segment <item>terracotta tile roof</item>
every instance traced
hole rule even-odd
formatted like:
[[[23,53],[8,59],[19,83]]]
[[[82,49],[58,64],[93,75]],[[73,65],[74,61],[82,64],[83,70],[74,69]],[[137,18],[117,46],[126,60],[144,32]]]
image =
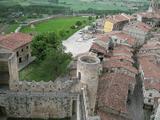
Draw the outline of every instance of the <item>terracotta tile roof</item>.
[[[142,49],[149,49],[147,50],[152,49],[160,49],[160,42],[158,41],[148,41],[147,44],[143,45]]]
[[[116,33],[115,36],[120,39],[123,40],[127,41],[128,44],[133,45],[134,45],[136,41],[135,38],[134,38],[129,35],[122,32],[118,33]]]
[[[108,42],[109,41],[109,37],[117,33],[120,33],[120,31],[111,31],[113,32],[109,32],[104,34],[100,34],[96,35],[96,38],[99,40],[104,42]]]
[[[91,52],[92,50],[103,54],[106,54],[106,49],[105,48],[101,46],[96,43],[93,43],[90,49]]]
[[[136,42],[135,38],[131,37],[131,36],[120,31],[116,31],[107,33],[103,34],[100,34],[96,36],[97,38],[97,40],[101,41],[106,43],[110,41],[109,40],[114,36],[118,38],[117,39],[123,40],[127,42],[126,43],[132,46],[136,43]]]
[[[153,28],[148,25],[142,22],[133,22],[131,23],[123,28],[125,29],[123,30],[134,29],[138,29],[145,32],[148,32]]]
[[[140,59],[139,59],[141,67],[144,73],[144,78],[149,79],[151,79],[160,80],[160,69],[158,65],[153,63],[151,60],[151,59],[148,58],[148,56],[144,57],[140,57]]]
[[[119,45],[115,47],[113,51],[113,56],[117,56],[119,54],[120,55],[124,55],[131,56],[131,58],[133,54],[132,53],[132,49],[127,46],[123,45]]]
[[[19,33],[13,33],[9,34],[1,38],[0,42],[0,46],[4,47],[5,48],[10,50],[14,50],[26,44],[31,42],[32,40],[32,36],[28,35],[29,34]]]
[[[137,72],[138,72],[136,68],[133,67],[132,63],[131,63],[124,61],[114,61],[111,59],[107,60],[103,62],[103,67],[106,68],[124,68],[133,73],[137,74]]]
[[[100,110],[98,110],[98,115],[100,116],[101,120],[122,120],[125,119],[121,117],[116,115],[104,112]]]
[[[130,61],[128,62],[134,63],[133,59],[131,57],[125,56],[121,55],[123,56],[119,55],[117,56],[113,56],[109,59],[113,61],[115,60],[126,61]]]
[[[136,19],[134,17],[126,14],[120,14],[118,15],[114,15],[108,18],[107,21],[109,21],[115,24],[116,23],[124,21],[128,21],[132,19]]]
[[[146,90],[149,89],[154,89],[158,91],[160,91],[160,81],[158,82],[144,81],[144,86]]]
[[[112,73],[108,74],[103,74],[99,81],[98,94],[98,103],[104,106],[106,106],[120,112],[127,113],[127,108],[126,104],[128,93],[129,86],[130,84],[135,85],[135,79],[126,75],[116,73]]]

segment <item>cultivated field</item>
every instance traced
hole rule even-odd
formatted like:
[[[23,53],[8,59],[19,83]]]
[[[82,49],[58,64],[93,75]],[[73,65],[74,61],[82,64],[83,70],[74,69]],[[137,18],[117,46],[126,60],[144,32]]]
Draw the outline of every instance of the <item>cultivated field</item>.
[[[74,33],[74,32],[78,30],[79,29],[72,29],[71,26],[76,25],[74,24],[78,21],[81,21],[83,23],[81,27],[86,26],[84,25],[88,24],[89,20],[88,22],[88,17],[64,17],[62,18],[57,18],[49,20],[33,25],[26,27],[24,27],[21,31],[21,32],[28,33],[37,33],[50,32],[54,32],[58,34],[59,34],[60,31],[66,31],[67,35],[68,36],[69,36]]]

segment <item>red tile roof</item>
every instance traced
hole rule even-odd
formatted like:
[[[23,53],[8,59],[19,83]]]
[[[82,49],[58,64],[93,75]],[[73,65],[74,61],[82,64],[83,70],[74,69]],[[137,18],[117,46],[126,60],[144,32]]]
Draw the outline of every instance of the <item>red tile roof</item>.
[[[111,36],[117,33],[120,33],[120,31],[114,31],[107,33],[103,34],[99,34],[95,37],[99,40],[105,42],[105,43],[109,41],[110,36]]]
[[[91,52],[91,50],[104,54],[105,56],[106,52],[106,49],[105,48],[101,46],[96,43],[93,43],[90,49]]]
[[[130,57],[126,56],[122,56],[118,55],[119,56],[113,56],[109,59],[112,61],[118,60],[125,61],[130,61],[128,62],[134,63],[133,59]]]
[[[118,45],[114,48],[113,53],[113,55],[116,56],[119,54],[120,55],[126,55],[132,57],[133,53],[132,55],[132,49],[130,47],[123,45]]]
[[[133,67],[132,63],[131,63],[124,61],[114,61],[111,59],[108,60],[103,63],[103,67],[106,68],[124,68],[133,73],[137,74],[137,72],[138,72],[136,68]]]
[[[134,38],[129,35],[122,32],[118,33],[116,33],[115,36],[120,39],[123,40],[127,41],[128,44],[133,45],[134,45],[136,41],[135,38]]]
[[[153,28],[148,25],[142,22],[133,22],[135,23],[131,23],[123,28],[125,29],[123,30],[130,29],[134,29],[132,28],[137,29],[138,29],[145,32],[148,32]]]
[[[10,50],[15,50],[20,47],[25,45],[26,44],[31,42],[32,40],[32,36],[28,35],[29,34],[19,33],[12,33],[10,34],[9,34],[5,36],[2,37],[0,41],[0,46]]]
[[[126,104],[128,93],[129,86],[130,84],[135,85],[135,79],[126,75],[116,73],[111,73],[109,74],[103,74],[103,75],[99,81],[98,94],[98,103],[99,103],[104,106],[106,106],[120,112],[126,113],[127,112],[127,108]]]
[[[108,18],[107,21],[109,21],[115,24],[116,23],[124,21],[128,21],[132,19],[136,19],[134,17],[126,14],[120,14],[118,15],[114,15]]]
[[[158,65],[153,63],[148,57],[148,56],[144,57],[140,57],[139,61],[140,59],[140,64],[142,69],[144,73],[144,78],[149,79],[151,79],[160,80],[160,69]]]
[[[105,111],[98,110],[98,115],[100,116],[101,120],[123,120],[124,118],[123,116],[123,118],[119,116],[109,113],[103,112]]]
[[[142,49],[149,49],[147,50],[152,49],[160,49],[160,42],[158,41],[148,41],[147,44],[143,45]]]
[[[149,89],[154,89],[158,91],[160,91],[160,81],[158,82],[144,81],[144,86],[146,90]]]
[[[128,44],[132,46],[136,43],[136,42],[135,38],[131,37],[131,36],[120,31],[113,31],[108,33],[102,34],[100,34],[96,36],[97,40],[100,41],[105,42],[103,43],[108,43],[110,39],[114,36],[118,39],[123,40],[124,40],[124,44],[126,41],[126,44]]]

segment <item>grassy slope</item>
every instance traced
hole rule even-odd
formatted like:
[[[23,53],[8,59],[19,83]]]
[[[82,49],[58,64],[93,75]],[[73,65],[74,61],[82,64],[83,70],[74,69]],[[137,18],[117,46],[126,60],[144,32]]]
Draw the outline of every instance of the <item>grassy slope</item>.
[[[98,1],[84,0],[59,0],[60,5],[59,3],[58,5],[69,7],[74,10],[76,11],[79,10],[87,10],[89,8],[93,8],[99,10],[128,10],[128,8],[123,4],[125,4],[124,0],[118,0],[114,1],[108,0],[101,1],[97,0]],[[12,5],[19,4],[23,6],[34,5],[53,5],[55,4],[47,1],[49,0],[1,0],[0,3],[0,5]],[[130,0],[128,1],[135,2],[145,2],[148,0]]]

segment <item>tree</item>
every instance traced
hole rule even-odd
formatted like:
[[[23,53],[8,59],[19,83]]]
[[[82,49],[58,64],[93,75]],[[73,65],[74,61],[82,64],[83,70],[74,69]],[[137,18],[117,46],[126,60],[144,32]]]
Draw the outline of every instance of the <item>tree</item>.
[[[33,38],[32,44],[31,45],[32,49],[32,53],[37,59],[38,60],[44,60],[47,54],[48,49],[51,48],[55,49],[56,50],[60,48],[61,47],[61,43],[57,36],[54,32],[50,33],[44,33],[40,34]]]
[[[82,22],[81,21],[77,21],[76,24],[78,27],[82,25]]]
[[[67,71],[68,64],[70,63],[71,59],[71,55],[63,52],[63,50],[60,50],[50,49],[45,59],[40,65],[40,66],[37,71],[39,72],[36,73],[38,78],[41,79],[48,81],[50,80],[54,80],[59,76],[65,74]]]
[[[66,32],[64,30],[61,30],[60,29],[59,34],[63,39],[66,35]]]
[[[91,21],[92,20],[92,16],[89,16],[88,19],[89,20]]]

